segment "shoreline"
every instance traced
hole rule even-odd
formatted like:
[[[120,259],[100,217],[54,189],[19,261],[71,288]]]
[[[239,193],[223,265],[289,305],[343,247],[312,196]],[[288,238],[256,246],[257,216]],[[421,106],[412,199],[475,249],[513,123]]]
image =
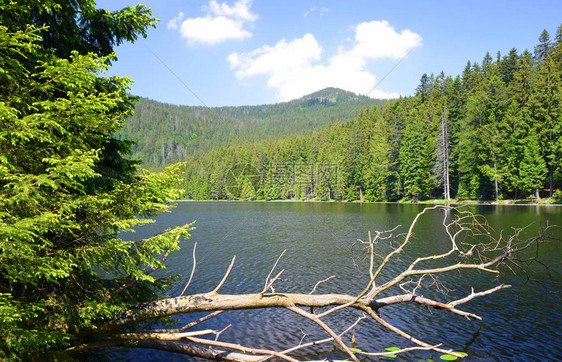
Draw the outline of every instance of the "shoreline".
[[[339,200],[320,200],[308,199],[310,200],[292,199],[266,200],[205,200],[179,199],[173,202],[211,202],[234,203],[252,202],[275,203],[345,203],[368,204],[383,204],[426,205],[430,206],[435,205],[466,206],[483,206],[487,205],[494,206],[551,206],[558,207],[562,206],[562,201],[558,200],[551,200],[545,199],[546,202],[527,201],[521,200],[485,201],[460,201],[452,200],[448,202],[444,200],[428,200],[419,202],[403,202],[397,201],[393,202],[369,201],[361,201],[357,200],[353,201]]]

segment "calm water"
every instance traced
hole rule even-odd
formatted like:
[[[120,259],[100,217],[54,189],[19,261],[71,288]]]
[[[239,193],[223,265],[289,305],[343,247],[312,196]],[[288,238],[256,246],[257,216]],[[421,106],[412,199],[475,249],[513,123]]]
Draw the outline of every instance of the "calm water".
[[[197,271],[187,293],[198,293],[212,290],[221,279],[233,255],[237,257],[234,269],[221,293],[259,292],[272,265],[283,250],[287,251],[277,270],[286,269],[282,279],[275,284],[276,291],[308,293],[318,281],[333,275],[338,276],[317,288],[317,293],[357,293],[365,286],[367,274],[365,255],[355,243],[358,239],[366,240],[368,231],[385,230],[401,224],[404,232],[417,213],[423,209],[422,205],[322,203],[237,203],[188,202],[179,204],[173,213],[161,215],[154,224],[138,231],[136,237],[148,236],[164,228],[197,220],[191,239],[182,242],[182,250],[169,258],[166,273],[185,275],[171,294],[178,295],[191,271],[193,242],[197,242]],[[484,321],[471,321],[439,311],[430,312],[418,305],[404,305],[382,309],[381,316],[396,326],[429,343],[443,342],[445,346],[469,353],[467,360],[562,360],[561,306],[559,297],[536,283],[527,281],[524,275],[506,275],[498,281],[513,284],[512,288],[472,301],[459,308],[482,316]],[[222,329],[232,322],[232,327],[221,335],[221,340],[266,348],[281,349],[289,344],[298,344],[305,333],[304,342],[326,337],[316,327],[283,310],[226,312],[200,328]],[[562,225],[562,207],[508,206],[474,206],[471,211],[484,215],[495,229],[507,231],[534,223],[528,230],[528,235],[534,234],[539,226],[548,222]],[[444,234],[440,228],[444,211],[434,211],[420,219],[413,246],[385,272],[390,275],[416,254],[443,250]],[[357,345],[378,351],[389,346],[408,347],[410,343],[365,319],[356,329]],[[493,275],[474,273],[450,273],[443,283],[453,299],[465,296],[473,285],[477,291],[498,285]],[[549,275],[543,268],[537,268],[534,277],[560,291],[562,271],[560,246],[550,245],[541,250],[541,257],[551,266]],[[132,350],[115,354],[105,351],[111,359],[143,361],[159,359],[188,361],[189,357],[149,350]],[[357,312],[347,312],[325,321],[338,332],[358,317]],[[439,359],[440,354],[431,352],[413,352],[396,360]],[[180,323],[186,323],[199,316],[179,316]],[[380,244],[377,249],[382,255],[389,250],[388,245]],[[328,358],[346,358],[337,354],[329,354]],[[424,295],[430,297],[432,292],[426,291]],[[401,292],[393,289],[389,294]]]

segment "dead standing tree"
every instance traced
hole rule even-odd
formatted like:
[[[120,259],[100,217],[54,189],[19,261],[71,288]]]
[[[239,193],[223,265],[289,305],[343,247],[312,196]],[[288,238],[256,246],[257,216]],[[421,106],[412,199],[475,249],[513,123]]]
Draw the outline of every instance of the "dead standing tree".
[[[127,345],[142,348],[151,348],[217,360],[263,360],[275,358],[295,361],[295,352],[328,343],[334,344],[354,362],[363,357],[389,355],[388,351],[370,351],[353,348],[347,335],[362,320],[367,319],[406,339],[409,346],[391,353],[397,354],[415,350],[430,350],[462,357],[441,344],[429,344],[396,327],[381,316],[380,311],[388,306],[404,303],[414,303],[426,308],[430,307],[468,319],[482,319],[477,315],[458,308],[475,298],[488,295],[511,286],[500,284],[490,289],[476,292],[474,288],[461,299],[449,301],[441,301],[422,296],[418,291],[422,286],[424,279],[432,279],[431,285],[439,289],[439,278],[452,271],[475,270],[497,276],[503,268],[523,267],[518,255],[525,250],[554,238],[548,233],[552,226],[548,226],[535,238],[523,240],[519,237],[522,229],[507,237],[493,238],[484,220],[467,211],[462,211],[445,206],[436,206],[425,209],[416,216],[405,234],[394,235],[397,229],[372,233],[364,243],[368,262],[369,281],[358,295],[340,294],[313,294],[317,286],[327,280],[319,281],[309,294],[286,293],[275,291],[273,287],[284,271],[275,272],[283,253],[277,260],[265,280],[263,289],[253,294],[220,294],[220,289],[226,281],[234,265],[235,256],[220,283],[211,291],[204,293],[184,295],[196,269],[195,246],[193,253],[193,267],[189,281],[180,296],[156,301],[132,307],[125,313],[100,325],[95,331],[83,331],[85,343],[77,347],[73,347],[71,351],[82,351],[101,347]],[[200,324],[224,312],[264,308],[283,308],[319,326],[327,334],[324,339],[287,347],[278,351],[219,341],[221,331],[197,328]],[[442,225],[447,236],[447,246],[442,253],[417,257],[395,275],[389,278],[384,276],[383,270],[398,258],[401,252],[413,242],[413,231],[420,217],[425,213],[434,210],[444,210]],[[209,312],[205,316],[180,328],[145,330],[155,321],[165,317],[196,312]],[[327,317],[349,308],[362,312],[363,316],[338,333],[326,321]],[[396,243],[392,251],[382,258],[377,256],[377,244],[390,242]],[[381,296],[384,291],[388,291],[392,288],[402,292],[388,296]],[[135,332],[122,332],[138,325]],[[535,259],[528,258],[523,262],[528,263]],[[95,335],[95,341],[86,341]]]

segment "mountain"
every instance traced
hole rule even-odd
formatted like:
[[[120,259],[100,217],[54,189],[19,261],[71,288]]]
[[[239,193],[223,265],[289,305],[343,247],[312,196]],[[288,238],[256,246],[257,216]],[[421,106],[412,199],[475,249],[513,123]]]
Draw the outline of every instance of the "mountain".
[[[181,161],[194,152],[211,150],[242,143],[295,134],[324,127],[331,123],[346,121],[356,116],[360,110],[368,107],[381,106],[386,100],[378,100],[335,88],[327,88],[292,101],[268,105],[228,107],[214,107],[180,106],[167,104],[141,97],[136,104],[134,115],[125,120],[123,127],[117,134],[118,138],[131,140],[136,143],[133,149],[133,158],[142,161],[145,168],[154,169],[175,162]]]

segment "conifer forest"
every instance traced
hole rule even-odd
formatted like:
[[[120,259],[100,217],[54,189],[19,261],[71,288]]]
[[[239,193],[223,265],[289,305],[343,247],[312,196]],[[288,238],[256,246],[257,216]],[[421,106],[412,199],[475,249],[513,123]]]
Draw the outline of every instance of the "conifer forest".
[[[199,200],[247,199],[251,200],[314,199],[322,200],[417,201],[430,199],[485,200],[560,197],[558,190],[562,185],[562,94],[562,35],[560,26],[552,38],[545,29],[533,51],[512,49],[508,54],[487,53],[480,62],[469,61],[461,74],[452,76],[442,73],[421,76],[415,95],[377,102],[336,89],[327,89],[296,101],[270,106],[211,108],[169,106],[142,99],[137,104],[137,114],[128,120],[120,136],[137,141],[133,155],[150,167],[158,168],[174,162],[186,161],[185,198]],[[160,119],[159,131],[145,131],[141,134],[143,119]]]

